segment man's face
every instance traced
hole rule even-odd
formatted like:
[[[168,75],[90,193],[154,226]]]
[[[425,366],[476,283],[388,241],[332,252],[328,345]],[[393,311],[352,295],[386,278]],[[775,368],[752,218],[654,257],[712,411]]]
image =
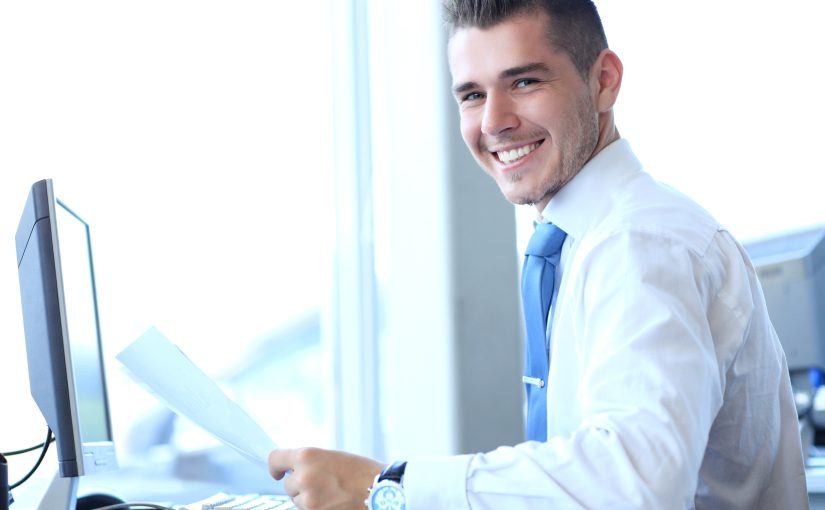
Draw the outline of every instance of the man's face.
[[[549,201],[580,169],[593,154],[599,138],[598,118],[590,88],[566,54],[551,47],[547,35],[546,14],[532,14],[513,17],[486,29],[471,27],[458,29],[451,38],[448,53],[453,80],[453,92],[459,106],[463,139],[479,164],[497,183],[507,199],[515,204],[534,204],[540,212]]]

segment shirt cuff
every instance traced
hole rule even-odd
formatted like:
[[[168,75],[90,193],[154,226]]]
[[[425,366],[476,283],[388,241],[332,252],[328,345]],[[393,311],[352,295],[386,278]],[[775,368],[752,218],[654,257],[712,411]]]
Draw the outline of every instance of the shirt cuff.
[[[417,459],[408,461],[403,481],[407,510],[432,510],[439,509],[462,510],[469,510],[469,505],[467,497],[467,474],[469,465],[474,455],[462,455],[457,456]]]

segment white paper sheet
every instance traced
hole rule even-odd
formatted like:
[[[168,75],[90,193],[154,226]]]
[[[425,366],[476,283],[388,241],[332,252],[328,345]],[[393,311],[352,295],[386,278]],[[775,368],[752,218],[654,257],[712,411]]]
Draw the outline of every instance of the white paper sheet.
[[[175,345],[155,328],[151,328],[115,357],[125,365],[136,379],[147,386],[155,396],[176,413],[186,417],[224,443],[254,462],[266,467],[268,454],[277,446],[263,430],[239,405],[233,401]]]

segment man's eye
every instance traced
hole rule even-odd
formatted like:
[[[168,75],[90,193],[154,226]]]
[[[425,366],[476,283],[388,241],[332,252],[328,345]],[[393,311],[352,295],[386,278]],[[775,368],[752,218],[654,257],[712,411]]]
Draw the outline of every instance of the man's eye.
[[[530,78],[524,78],[517,81],[516,80],[515,87],[518,88],[523,88],[537,82],[535,81],[538,81]]]
[[[480,93],[476,92],[472,92],[472,93],[467,94],[462,97],[462,102],[470,101],[474,101],[479,99],[482,97]]]

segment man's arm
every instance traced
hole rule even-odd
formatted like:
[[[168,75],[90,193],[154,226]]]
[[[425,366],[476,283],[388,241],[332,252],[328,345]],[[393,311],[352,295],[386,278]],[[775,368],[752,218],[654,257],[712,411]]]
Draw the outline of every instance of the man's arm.
[[[547,443],[529,442],[481,454],[430,459],[409,459],[404,482],[408,509],[485,509],[532,510],[540,508],[678,508],[692,500],[709,429],[722,400],[720,374],[714,343],[706,318],[707,296],[714,293],[703,276],[697,279],[695,264],[699,263],[682,245],[643,233],[611,237],[590,253],[599,263],[571,274],[588,275],[582,281],[599,282],[571,294],[582,299],[581,322],[572,319],[574,355],[555,357],[554,363],[579,363],[579,391],[566,397],[581,422],[573,430],[550,438]],[[360,471],[363,477],[351,486],[348,499],[332,499],[353,504],[342,508],[360,508],[373,478],[383,466],[356,456],[351,462],[346,454],[313,450],[304,452],[306,461],[271,459],[272,472],[276,477],[293,467],[296,472],[287,492],[297,495],[300,509],[331,508],[322,500],[327,492],[334,498],[347,491],[333,490]],[[562,319],[557,315],[554,330],[562,330]],[[301,497],[309,497],[316,506],[311,506]]]

